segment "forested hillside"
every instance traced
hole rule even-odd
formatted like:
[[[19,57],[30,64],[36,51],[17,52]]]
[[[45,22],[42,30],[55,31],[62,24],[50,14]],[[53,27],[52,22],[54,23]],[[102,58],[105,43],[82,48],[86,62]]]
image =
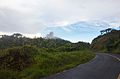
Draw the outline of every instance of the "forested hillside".
[[[111,30],[111,31],[101,35],[94,39],[91,44],[91,48],[96,51],[109,52],[120,53],[120,30]]]
[[[69,41],[58,38],[56,39],[50,39],[40,38],[42,37],[38,38],[29,38],[25,37],[21,34],[17,33],[14,34],[9,36],[10,35],[2,35],[2,37],[0,39],[0,49],[5,49],[6,48],[20,46],[29,45],[39,47],[39,48],[50,49],[57,50],[55,49],[65,51],[79,50],[86,49],[87,47],[87,50],[90,46],[90,44],[89,43],[81,42],[76,43],[72,43]]]

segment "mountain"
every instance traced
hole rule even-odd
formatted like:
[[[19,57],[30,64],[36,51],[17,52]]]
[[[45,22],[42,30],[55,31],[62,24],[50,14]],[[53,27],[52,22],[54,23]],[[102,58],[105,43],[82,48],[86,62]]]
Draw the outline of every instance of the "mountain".
[[[120,53],[120,30],[112,30],[109,32],[99,36],[94,39],[93,40],[91,44],[91,48],[95,51],[109,52],[111,52]]]
[[[29,45],[35,46],[43,49],[48,49],[57,50],[66,51],[70,51],[81,50],[88,49],[90,48],[90,44],[85,42],[72,43],[72,42],[62,39],[59,38],[55,39],[55,37],[53,33],[51,31],[51,33],[47,35],[47,39],[45,38],[40,38],[42,37],[38,38],[32,38],[34,39],[25,37],[23,35],[18,33],[11,35],[2,35],[2,37],[0,39],[0,49],[4,49],[12,47],[22,46]]]

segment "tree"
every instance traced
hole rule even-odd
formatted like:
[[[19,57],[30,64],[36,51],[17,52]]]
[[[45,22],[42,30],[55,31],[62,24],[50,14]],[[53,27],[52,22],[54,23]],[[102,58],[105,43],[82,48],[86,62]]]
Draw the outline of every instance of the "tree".
[[[15,33],[11,36],[18,38],[22,38],[23,35],[19,33]]]
[[[107,29],[99,31],[101,32],[101,35],[109,33],[114,29],[111,28],[109,28]]]

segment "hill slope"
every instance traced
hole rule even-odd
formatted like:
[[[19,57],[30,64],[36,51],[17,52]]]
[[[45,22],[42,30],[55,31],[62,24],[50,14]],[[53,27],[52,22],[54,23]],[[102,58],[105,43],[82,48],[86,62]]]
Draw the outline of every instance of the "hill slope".
[[[81,50],[88,49],[90,48],[90,44],[85,42],[72,43],[72,42],[62,39],[58,38],[56,39],[52,39],[38,38],[33,38],[33,39],[25,37],[21,34],[17,33],[15,34],[8,36],[10,35],[2,35],[2,37],[0,39],[0,49],[4,49],[12,47],[16,47],[21,46],[30,45],[45,49],[52,49],[56,50],[54,49],[58,50],[63,51],[68,51]]]
[[[120,53],[120,30],[112,30],[111,32],[103,35],[101,35],[94,39],[91,44],[91,48],[96,51],[109,52],[115,52]]]

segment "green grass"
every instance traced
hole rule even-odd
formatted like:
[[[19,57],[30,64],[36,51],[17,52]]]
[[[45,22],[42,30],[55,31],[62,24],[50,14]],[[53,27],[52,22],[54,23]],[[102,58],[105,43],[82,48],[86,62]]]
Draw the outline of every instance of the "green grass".
[[[36,59],[37,63],[29,68],[28,68],[21,72],[21,79],[38,79],[38,78],[47,76],[55,73],[60,72],[64,70],[69,69],[83,63],[87,62],[92,59],[95,55],[91,52],[87,51],[77,51],[73,52],[62,52],[46,53],[40,53],[40,54],[36,56],[35,61]]]
[[[40,79],[38,78],[48,76],[54,74],[58,72],[60,72],[64,70],[72,68],[80,64],[85,63],[89,61],[93,58],[94,58],[95,54],[89,51],[81,51],[65,52],[41,52],[38,48],[38,52],[34,57],[34,61],[36,62],[31,65],[25,68],[21,71],[14,70],[10,69],[1,69],[0,72],[0,79]]]

